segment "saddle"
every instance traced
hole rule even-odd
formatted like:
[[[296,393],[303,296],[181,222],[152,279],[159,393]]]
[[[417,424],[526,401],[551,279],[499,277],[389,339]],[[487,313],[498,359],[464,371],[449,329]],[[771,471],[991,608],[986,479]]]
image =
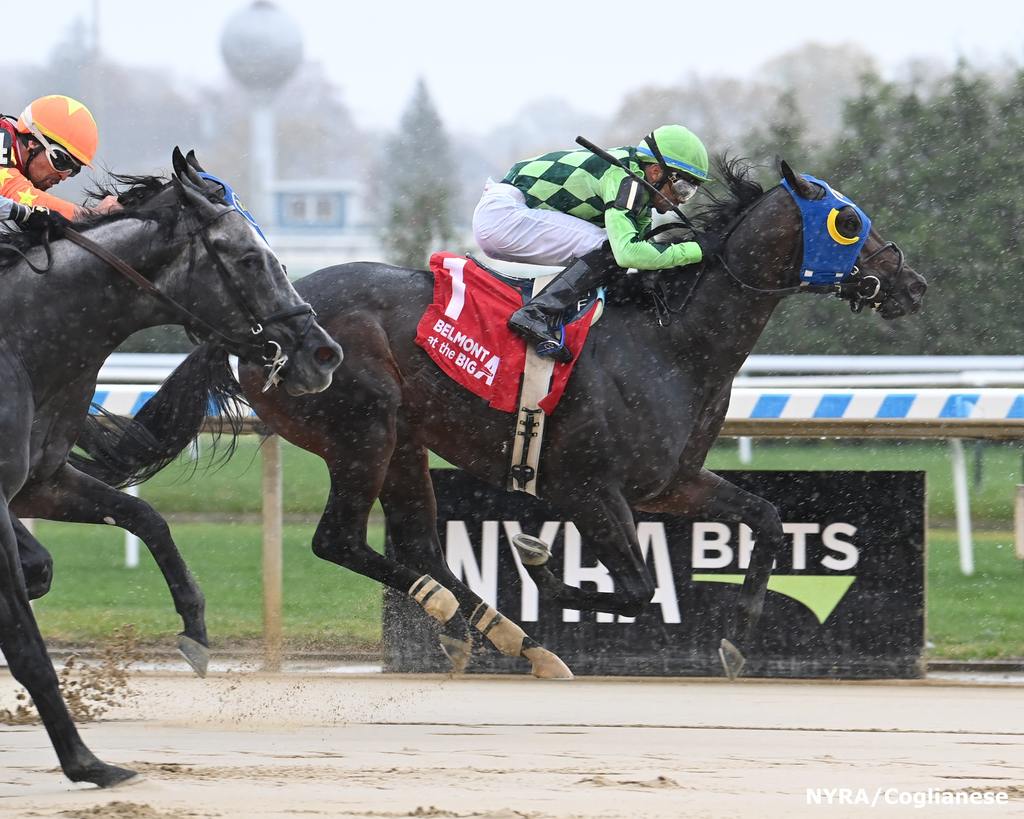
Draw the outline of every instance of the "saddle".
[[[519,294],[524,306],[539,289],[535,291],[536,282],[542,281],[545,285],[553,278],[555,274],[542,274],[531,276],[518,277],[498,271],[477,258],[470,252],[465,256],[479,268],[497,280],[515,289]],[[603,313],[604,306],[606,301],[606,287],[600,286],[587,291],[583,298],[578,301],[575,309],[570,310],[563,318],[563,324],[568,325],[582,317],[597,303],[598,307],[591,321],[591,326],[597,323]]]
[[[434,294],[417,327],[416,343],[448,378],[486,401],[491,408],[517,414],[509,470],[509,487],[535,495],[544,418],[556,409],[592,325],[599,315],[605,295],[600,287],[567,311],[566,342],[575,355],[570,363],[559,363],[538,357],[530,345],[507,327],[508,316],[545,286],[554,276],[527,278],[508,276],[470,257],[447,253],[434,253],[429,261],[434,278]]]

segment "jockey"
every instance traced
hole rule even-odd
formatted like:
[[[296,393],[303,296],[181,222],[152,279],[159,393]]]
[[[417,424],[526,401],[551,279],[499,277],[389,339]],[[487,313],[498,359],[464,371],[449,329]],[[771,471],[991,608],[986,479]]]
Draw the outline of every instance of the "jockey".
[[[707,149],[696,135],[682,125],[664,125],[647,136],[637,146],[612,149],[610,153],[659,190],[658,197],[618,167],[585,149],[553,152],[515,164],[499,184],[489,179],[473,217],[474,237],[486,255],[499,260],[566,266],[541,292],[511,317],[509,327],[538,344],[537,352],[564,362],[572,359],[563,343],[560,319],[564,311],[590,290],[621,269],[656,270],[695,264],[717,251],[718,238],[706,235],[697,240],[670,244],[645,239],[652,222],[651,207],[662,214],[689,200],[709,177]]]
[[[46,192],[53,186],[78,173],[82,167],[91,165],[98,143],[98,130],[91,113],[82,103],[64,95],[50,95],[33,100],[17,118],[0,115],[0,219],[7,219],[33,230],[40,229],[47,223],[58,226],[93,213],[103,213],[121,208],[115,196],[107,196],[91,209],[75,204]]]

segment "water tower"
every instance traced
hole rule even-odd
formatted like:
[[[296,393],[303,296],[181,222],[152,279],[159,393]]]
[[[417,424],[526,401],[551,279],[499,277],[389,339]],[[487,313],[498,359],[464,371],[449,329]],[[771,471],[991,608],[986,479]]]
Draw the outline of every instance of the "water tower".
[[[303,50],[301,30],[294,20],[269,0],[256,0],[247,7],[238,11],[227,21],[221,37],[221,53],[231,75],[246,91],[250,100],[250,140],[249,205],[257,220],[269,225],[274,222],[271,192],[276,175],[274,125],[271,104],[276,94],[294,73],[302,60]]]

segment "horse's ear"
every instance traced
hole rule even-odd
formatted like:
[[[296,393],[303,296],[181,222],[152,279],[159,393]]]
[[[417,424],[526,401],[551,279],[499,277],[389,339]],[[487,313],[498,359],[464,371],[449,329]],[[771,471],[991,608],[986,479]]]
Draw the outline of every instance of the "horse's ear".
[[[187,165],[185,158],[178,147],[176,145],[172,152],[172,165],[175,175],[179,177],[183,175],[186,169]]]
[[[189,165],[198,172],[205,172],[205,169],[201,166],[196,157],[194,150],[190,150],[185,158],[188,165]]]
[[[205,191],[205,182],[200,178],[177,146],[172,151],[172,164],[176,177],[184,183],[200,191]]]
[[[783,177],[797,194],[806,199],[817,199],[821,197],[821,192],[817,186],[809,182],[793,170],[789,164],[783,159],[779,159],[780,170]]]
[[[188,175],[192,170],[187,168],[185,174],[176,174],[171,180],[179,195],[187,203],[200,210],[214,207],[207,198],[202,188],[190,179]]]

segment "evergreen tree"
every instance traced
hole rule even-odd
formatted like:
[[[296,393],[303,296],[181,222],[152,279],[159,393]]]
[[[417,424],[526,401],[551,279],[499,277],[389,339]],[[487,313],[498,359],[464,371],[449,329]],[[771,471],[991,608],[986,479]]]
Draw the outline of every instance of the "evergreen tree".
[[[447,136],[424,82],[420,78],[408,106],[402,116],[398,133],[388,140],[377,179],[383,186],[382,209],[384,214],[383,237],[390,262],[409,267],[425,267],[431,252],[441,249],[453,239],[451,209],[457,197],[455,170]]]

